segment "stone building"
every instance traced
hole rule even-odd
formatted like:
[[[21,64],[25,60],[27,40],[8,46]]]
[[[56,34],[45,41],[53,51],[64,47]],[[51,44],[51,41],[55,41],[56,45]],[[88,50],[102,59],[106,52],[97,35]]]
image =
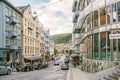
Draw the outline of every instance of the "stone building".
[[[30,5],[26,5],[28,6],[21,6],[17,7],[19,11],[20,10],[21,11],[23,15],[22,20],[23,21],[22,28],[22,36],[23,34],[22,39],[22,55],[25,60],[30,60],[30,61],[34,60],[33,61],[40,58],[41,56],[41,45],[40,41],[41,42],[41,37],[42,39],[43,40],[44,40],[44,36],[42,34],[42,38],[41,35],[41,33],[42,29],[41,31],[42,27],[41,29],[42,26],[40,22],[39,23],[38,18],[37,16],[33,16],[32,13]]]

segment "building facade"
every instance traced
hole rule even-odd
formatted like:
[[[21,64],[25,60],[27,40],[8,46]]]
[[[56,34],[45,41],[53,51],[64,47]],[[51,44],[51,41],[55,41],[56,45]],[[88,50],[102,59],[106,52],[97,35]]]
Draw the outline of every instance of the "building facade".
[[[50,31],[49,30],[45,30],[45,53],[51,52],[50,51]]]
[[[12,64],[12,62],[16,62],[16,60],[21,60],[21,52],[22,54],[21,50],[22,46],[21,45],[21,39],[22,33],[21,35],[22,21],[22,13],[16,9],[13,5],[6,0],[0,0],[0,62]]]
[[[44,28],[42,24],[40,24],[41,28],[40,39],[41,37],[40,42],[40,52],[43,56],[45,52],[45,33]]]
[[[40,41],[41,39],[40,33],[41,31],[41,26],[36,15],[35,18],[32,14],[31,8],[30,5],[26,5],[28,6],[22,6],[16,7],[23,13],[22,22],[23,20],[22,31],[22,35],[23,33],[22,40],[22,55],[24,59],[33,60],[37,59],[35,58],[41,55],[40,51],[41,51]]]
[[[55,45],[53,40],[51,38],[50,40],[50,54],[53,55],[54,53],[54,49]]]
[[[80,51],[79,53],[85,57],[87,59],[98,60],[107,61],[111,61],[111,65],[112,65],[112,61],[119,61],[120,59],[120,39],[119,37],[115,38],[116,36],[120,34],[120,0],[74,0],[73,4],[73,8],[72,11],[74,12],[73,19],[73,25],[74,23],[73,32],[73,45],[74,49],[75,47]],[[102,64],[104,64],[105,63],[101,63]],[[77,37],[75,36],[78,35]],[[108,64],[107,66],[109,66]],[[94,61],[93,62],[94,64]]]

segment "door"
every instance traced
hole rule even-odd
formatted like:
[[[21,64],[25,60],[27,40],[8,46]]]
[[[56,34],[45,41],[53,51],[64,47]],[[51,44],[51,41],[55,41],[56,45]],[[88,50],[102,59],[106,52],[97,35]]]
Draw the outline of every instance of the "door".
[[[110,41],[110,45],[111,57],[112,59],[110,60],[117,61],[119,60],[120,62],[120,38],[119,33],[120,35],[120,30],[112,30],[111,33],[112,35]]]

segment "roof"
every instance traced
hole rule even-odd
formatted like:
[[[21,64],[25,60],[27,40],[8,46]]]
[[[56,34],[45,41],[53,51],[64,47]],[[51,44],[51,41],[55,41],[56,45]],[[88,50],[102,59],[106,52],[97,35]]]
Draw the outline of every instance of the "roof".
[[[23,13],[24,13],[24,12],[30,5],[29,4],[26,6],[21,6],[15,7]]]
[[[21,15],[23,14],[15,7],[9,2],[6,0],[0,0],[0,2],[3,2],[9,6]]]

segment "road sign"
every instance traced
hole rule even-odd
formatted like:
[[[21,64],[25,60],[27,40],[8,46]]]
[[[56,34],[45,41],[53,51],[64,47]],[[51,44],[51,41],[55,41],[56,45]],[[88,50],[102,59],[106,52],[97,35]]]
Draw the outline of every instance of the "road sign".
[[[109,39],[120,39],[120,34],[110,34],[109,37]]]

